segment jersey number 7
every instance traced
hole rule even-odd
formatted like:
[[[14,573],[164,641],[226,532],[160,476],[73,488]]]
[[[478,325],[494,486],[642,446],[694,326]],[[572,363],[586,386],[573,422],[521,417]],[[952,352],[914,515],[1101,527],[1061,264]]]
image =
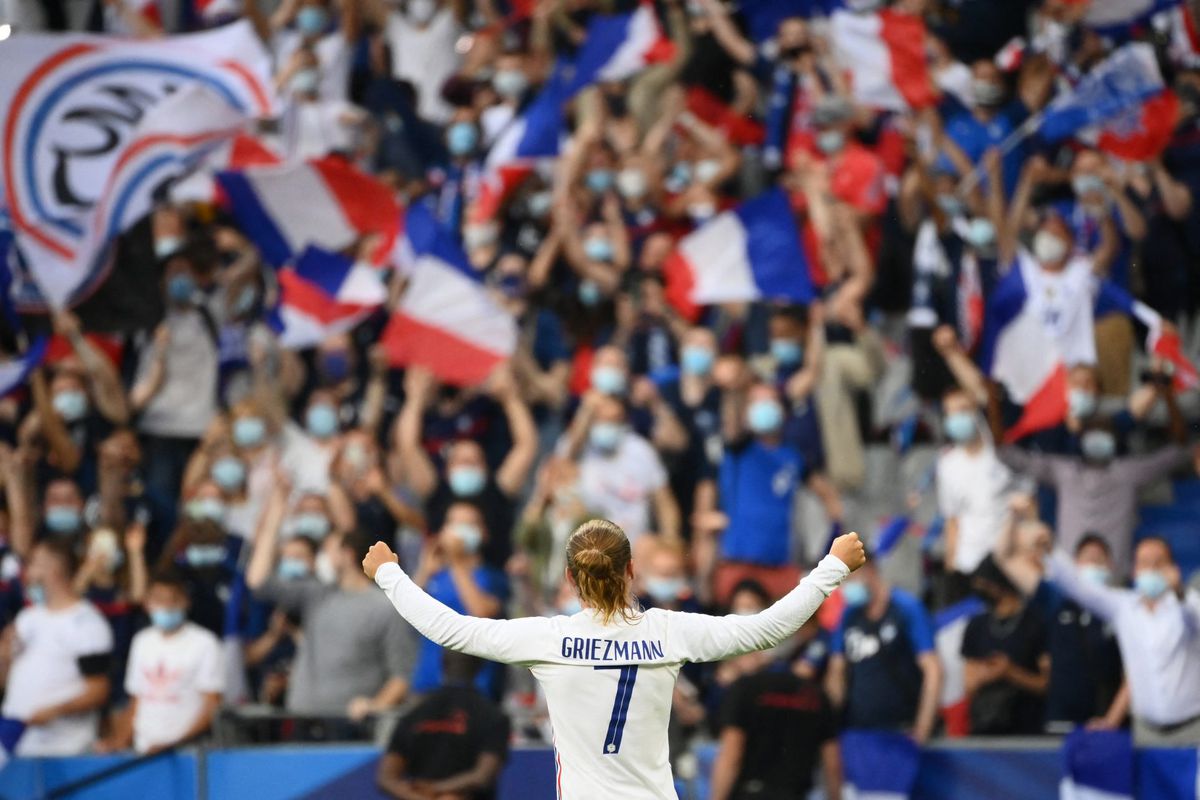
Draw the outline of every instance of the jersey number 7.
[[[612,713],[602,753],[608,755],[615,754],[619,752],[630,701],[638,671],[638,665],[627,665],[625,666],[594,666],[595,670],[609,670],[616,669],[620,670],[616,696],[614,702]]]

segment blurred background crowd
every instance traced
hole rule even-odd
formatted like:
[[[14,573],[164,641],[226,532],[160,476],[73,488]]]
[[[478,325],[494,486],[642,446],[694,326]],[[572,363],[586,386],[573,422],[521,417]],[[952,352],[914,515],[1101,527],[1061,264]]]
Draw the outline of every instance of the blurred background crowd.
[[[248,18],[271,52],[284,113],[256,131],[264,145],[288,160],[340,158],[385,184],[401,206],[423,207],[458,241],[489,295],[517,324],[515,352],[479,385],[453,385],[419,362],[398,367],[379,342],[408,275],[386,271],[390,300],[363,321],[302,350],[281,344],[267,318],[278,288],[252,237],[220,204],[164,201],[120,239],[114,269],[143,276],[144,303],[115,325],[104,298],[19,325],[52,333],[47,361],[0,403],[0,674],[6,682],[2,717],[24,723],[17,753],[53,756],[132,747],[143,754],[198,737],[223,718],[241,741],[322,741],[379,737],[375,722],[403,712],[379,776],[395,797],[482,797],[511,742],[550,742],[542,702],[525,672],[450,656],[410,630],[358,566],[369,543],[389,540],[418,584],[458,612],[487,617],[577,613],[580,603],[563,578],[565,538],[578,522],[597,515],[621,524],[634,545],[637,595],[645,607],[752,614],[791,588],[839,531],[862,531],[873,558],[786,647],[682,671],[673,706],[672,758],[686,759],[690,742],[717,739],[713,797],[797,797],[817,779],[831,797],[841,784],[840,730],[886,730],[912,737],[1064,733],[1078,726],[1129,727],[1145,742],[1200,742],[1200,592],[1187,581],[1200,565],[1193,431],[1200,409],[1185,357],[1199,350],[1200,53],[1191,3],[1115,3],[1141,10],[1109,25],[1102,0],[741,0],[664,0],[647,5],[670,46],[663,57],[619,82],[599,81],[570,99],[562,155],[539,161],[489,214],[476,214],[491,151],[599,15],[632,11],[622,0],[284,0],[274,7],[236,3],[218,21]],[[804,306],[773,298],[686,308],[667,289],[679,239],[772,187],[788,197],[816,292]],[[1162,130],[1141,157],[1096,135],[1043,136],[1041,114],[1129,41],[1151,46],[1170,99],[1130,124]],[[836,14],[919,21],[932,104],[884,111],[863,100],[832,40]],[[152,38],[211,25],[196,5],[164,0],[149,9],[124,0],[4,0],[0,17],[13,31],[68,30]],[[1062,354],[1061,374],[1042,387],[1037,345],[1003,362],[983,354],[1013,320],[1012,272],[1036,315],[1033,341]],[[447,751],[429,741],[470,719],[470,747]],[[1103,303],[1108,287],[1144,302],[1155,318]],[[1147,325],[1180,348],[1146,352]]]

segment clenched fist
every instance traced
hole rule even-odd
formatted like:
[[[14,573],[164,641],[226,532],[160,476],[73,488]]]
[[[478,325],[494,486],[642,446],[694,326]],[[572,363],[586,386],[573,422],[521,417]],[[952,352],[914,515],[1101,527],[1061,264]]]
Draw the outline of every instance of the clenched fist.
[[[857,533],[851,532],[834,539],[830,552],[840,560],[853,572],[862,566],[866,561],[866,556],[864,546]]]
[[[379,567],[387,563],[398,563],[398,557],[385,542],[379,541],[371,547],[362,562],[363,570],[368,577],[373,580]]]

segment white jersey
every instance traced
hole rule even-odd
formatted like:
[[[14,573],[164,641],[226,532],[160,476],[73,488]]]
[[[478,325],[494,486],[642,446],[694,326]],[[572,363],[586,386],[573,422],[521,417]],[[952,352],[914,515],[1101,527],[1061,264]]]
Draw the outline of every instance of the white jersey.
[[[375,577],[401,615],[423,635],[442,646],[486,659],[529,667],[544,690],[554,734],[557,795],[566,800],[676,800],[668,756],[667,728],[676,678],[682,663],[715,661],[777,645],[796,632],[850,572],[840,560],[830,554],[791,592],[760,614],[723,617],[650,609],[629,623],[619,618],[604,626],[589,608],[571,616],[494,620],[462,616],[426,594],[395,563],[381,566]]]

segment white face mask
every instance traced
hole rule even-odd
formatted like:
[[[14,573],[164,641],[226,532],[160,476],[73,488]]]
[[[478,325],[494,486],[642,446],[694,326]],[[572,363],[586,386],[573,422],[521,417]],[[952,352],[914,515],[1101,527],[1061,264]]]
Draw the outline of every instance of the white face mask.
[[[433,18],[437,11],[438,5],[436,0],[409,0],[408,7],[408,16],[412,21],[418,25],[425,25]]]
[[[338,579],[337,571],[326,551],[323,550],[317,554],[314,568],[314,572],[318,580],[327,585],[336,584]]]
[[[1036,233],[1033,242],[1033,250],[1035,258],[1044,265],[1057,264],[1065,258],[1069,250],[1069,244],[1058,235],[1046,230],[1041,230]]]

